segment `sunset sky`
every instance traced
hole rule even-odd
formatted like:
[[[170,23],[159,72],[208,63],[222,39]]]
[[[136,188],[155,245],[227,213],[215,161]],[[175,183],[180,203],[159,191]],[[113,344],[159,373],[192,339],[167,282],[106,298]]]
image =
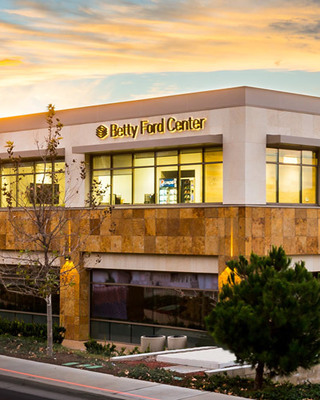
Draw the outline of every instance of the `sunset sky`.
[[[0,0],[0,117],[40,112],[44,112],[49,102],[60,109],[207,90],[245,85],[320,96],[320,0],[102,0]]]

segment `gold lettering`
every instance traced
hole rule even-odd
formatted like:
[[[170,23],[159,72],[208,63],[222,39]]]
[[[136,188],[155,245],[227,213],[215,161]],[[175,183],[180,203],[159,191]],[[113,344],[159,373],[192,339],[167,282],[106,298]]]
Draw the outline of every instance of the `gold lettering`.
[[[139,126],[137,125],[133,126],[131,126],[132,134],[134,140],[137,136],[139,130]]]
[[[147,120],[142,120],[141,122],[140,120],[141,134],[144,135],[146,128],[147,124],[148,126],[149,121]]]
[[[108,137],[109,136],[109,132],[108,129],[105,125],[101,125],[97,127],[96,132],[96,136],[100,138],[100,139],[104,139]]]
[[[198,129],[204,129],[204,125],[207,120],[207,118],[201,118],[200,121],[200,128]]]
[[[131,137],[135,140],[140,130],[140,134],[144,135],[145,133],[149,135],[162,134],[167,130],[171,133],[187,131],[198,131],[204,129],[207,118],[196,118],[190,117],[187,119],[183,119],[179,120],[172,116],[166,120],[162,117],[160,122],[150,123],[149,120],[141,120],[139,125],[132,125],[128,123],[121,126],[115,123],[111,124],[109,128],[104,125],[99,125],[96,129],[96,136],[102,139],[104,139],[109,136],[113,138]]]
[[[118,124],[111,124],[110,127],[110,137],[115,138],[119,137],[118,136],[118,128],[119,128]]]
[[[118,135],[119,137],[123,137],[124,135],[124,127],[119,127],[118,130]]]
[[[175,124],[174,124],[176,121],[177,120],[173,117],[169,117],[167,121],[167,127],[168,131],[173,133],[176,132]],[[172,125],[173,124],[175,125]]]
[[[199,119],[195,119],[193,122],[193,127],[195,130],[199,130],[202,128],[200,128],[201,126],[200,121]]]

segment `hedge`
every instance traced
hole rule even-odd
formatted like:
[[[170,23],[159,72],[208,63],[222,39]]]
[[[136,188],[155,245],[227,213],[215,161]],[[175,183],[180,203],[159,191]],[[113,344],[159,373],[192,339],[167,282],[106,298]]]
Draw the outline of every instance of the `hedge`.
[[[47,324],[31,323],[26,323],[22,321],[17,320],[11,321],[4,318],[0,317],[0,335],[8,334],[9,335],[15,336],[34,337],[38,339],[43,341],[47,340]],[[59,344],[63,341],[66,330],[64,327],[53,324],[53,342]]]

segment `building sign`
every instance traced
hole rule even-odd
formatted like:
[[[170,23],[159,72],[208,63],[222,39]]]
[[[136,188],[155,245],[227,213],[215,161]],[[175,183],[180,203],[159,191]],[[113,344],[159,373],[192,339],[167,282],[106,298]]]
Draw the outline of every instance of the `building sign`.
[[[108,136],[115,139],[118,138],[130,137],[136,139],[138,135],[147,135],[162,134],[166,132],[172,133],[190,131],[199,131],[204,129],[206,118],[196,118],[190,117],[184,120],[180,120],[173,117],[166,118],[161,118],[161,121],[154,123],[150,123],[149,120],[141,120],[138,125],[133,125],[129,123],[121,125],[114,123],[108,126],[104,125],[99,125],[96,130],[96,135],[101,139],[106,139]]]

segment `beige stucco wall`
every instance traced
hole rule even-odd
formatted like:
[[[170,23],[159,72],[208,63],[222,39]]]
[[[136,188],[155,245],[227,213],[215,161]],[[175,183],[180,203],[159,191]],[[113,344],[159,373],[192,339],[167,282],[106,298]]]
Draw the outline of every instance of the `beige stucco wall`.
[[[307,139],[320,138],[320,116],[302,113],[276,110],[245,106],[193,112],[177,113],[118,120],[104,120],[97,122],[68,126],[64,126],[62,133],[61,147],[65,155],[65,159],[70,168],[70,174],[66,176],[67,202],[69,206],[83,207],[86,196],[86,184],[79,177],[79,164],[85,160],[85,153],[111,151],[115,144],[120,152],[122,146],[134,148],[140,143],[144,144],[136,150],[152,149],[169,146],[179,147],[182,143],[186,143],[192,139],[193,145],[214,145],[215,138],[222,135],[223,139],[223,203],[227,205],[263,205],[266,201],[266,176],[265,153],[267,135],[282,135],[299,137]],[[96,128],[101,124],[110,125],[110,123],[139,125],[141,120],[145,119],[153,123],[158,122],[173,115],[181,121],[190,117],[207,119],[203,130],[171,133],[167,131],[163,134],[157,133],[153,135],[138,135],[135,140],[131,137],[99,139],[95,134]],[[16,132],[0,133],[0,149],[4,149],[7,140],[14,141],[17,155],[21,152],[24,157],[30,155],[34,156],[37,148],[37,140],[41,148],[41,140],[47,133],[46,129],[40,129]],[[5,153],[0,151],[0,156],[5,159]]]

